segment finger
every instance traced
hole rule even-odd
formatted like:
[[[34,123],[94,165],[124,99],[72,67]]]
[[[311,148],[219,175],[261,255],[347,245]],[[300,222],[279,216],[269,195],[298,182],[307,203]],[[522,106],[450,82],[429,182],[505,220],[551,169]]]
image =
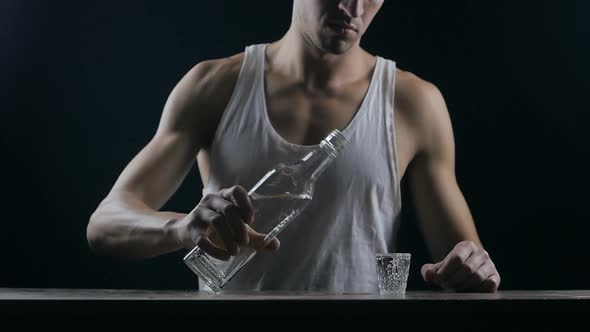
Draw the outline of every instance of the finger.
[[[466,288],[465,284],[473,284],[478,278],[477,272],[480,268],[487,260],[487,256],[483,250],[478,251],[471,254],[467,260],[462,264],[459,267],[449,279],[446,283],[447,287],[455,289]]]
[[[480,268],[481,274],[483,280],[479,287],[479,290],[485,292],[491,292],[496,290],[500,282],[500,278],[498,273],[494,264],[490,259]]]
[[[237,255],[239,251],[238,246],[233,237],[233,235],[229,227],[226,222],[226,218],[222,215],[214,211],[206,209],[200,209],[200,213],[203,219],[214,228],[215,234],[209,235],[212,237],[216,236],[220,238],[223,242],[226,250],[232,255]]]
[[[488,285],[483,285],[484,281],[493,275],[497,273],[495,267],[491,261],[487,260],[465,283],[463,287],[459,290],[464,291],[484,291],[485,288],[490,286]]]
[[[228,200],[232,201],[238,208],[238,212],[244,223],[249,224],[253,222],[254,209],[251,201],[247,191],[243,187],[239,186],[234,186],[234,187],[227,189],[221,191],[223,197]]]
[[[265,240],[267,234],[260,233],[248,226],[248,230],[250,239],[249,245],[253,248],[259,251],[277,251],[280,246],[280,241],[275,237],[268,241],[268,244]]]
[[[432,264],[428,263],[422,266],[421,270],[421,274],[425,282],[432,282],[437,270],[436,264]]]
[[[452,289],[456,289],[470,277],[472,273],[471,272],[465,265],[460,265],[455,271],[444,283],[444,288]]]
[[[270,241],[263,249],[263,251],[273,252],[278,251],[278,250],[280,247],[280,241],[278,238],[274,237],[274,238],[270,240]]]
[[[472,248],[465,246],[457,246],[449,253],[438,270],[436,275],[434,279],[438,284],[442,285],[448,282],[450,278],[467,259],[469,258],[473,251]]]
[[[196,209],[197,219],[201,220],[207,229],[204,233],[211,241],[215,238],[219,239],[220,238],[225,245],[229,252],[232,253],[231,247],[233,242],[233,244],[236,248],[237,246],[232,239],[231,232],[228,227],[225,223],[225,217],[221,214],[216,211],[212,210],[207,206],[209,203]],[[219,246],[221,245],[218,240],[215,245]],[[217,199],[213,197],[208,200],[209,201]],[[231,242],[228,246],[228,241]],[[211,228],[213,228],[213,235]]]
[[[473,273],[479,270],[482,266],[484,264],[489,260],[489,257],[486,251],[482,249],[477,252],[474,253],[465,261],[465,265],[468,266]]]
[[[230,258],[230,254],[225,250],[217,246],[211,242],[208,238],[204,237],[202,237],[197,243],[200,249],[201,249],[206,253],[211,256],[217,259],[226,261]]]
[[[500,283],[500,276],[496,273],[485,279],[481,285],[481,290],[485,292],[493,292],[497,291],[498,288]]]
[[[228,234],[224,229],[220,234],[225,241],[236,242],[243,244],[247,243],[248,238],[245,226],[239,215],[237,206],[219,196],[213,196],[207,203],[208,207],[224,216],[223,223],[225,225],[217,225],[223,228],[228,228],[229,232]],[[237,247],[237,243],[228,244],[228,249],[233,246]],[[224,234],[229,236],[227,239]]]
[[[484,279],[481,273],[477,273],[481,268],[483,264],[485,264],[486,260],[483,255],[478,255],[473,258],[468,260],[470,268],[473,272],[461,284],[456,286],[456,289],[460,291],[470,291],[475,289],[481,284]]]

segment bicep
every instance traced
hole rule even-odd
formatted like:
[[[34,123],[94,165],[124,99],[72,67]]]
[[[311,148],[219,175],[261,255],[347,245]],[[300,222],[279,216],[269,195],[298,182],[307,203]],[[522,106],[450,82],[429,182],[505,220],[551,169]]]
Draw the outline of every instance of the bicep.
[[[149,143],[138,153],[126,167],[115,184],[112,191],[131,193],[153,209],[160,209],[179,187],[194,164],[200,150],[210,144],[220,118],[233,89],[240,69],[242,57],[237,56],[227,60],[212,60],[199,63],[188,72],[174,88],[166,102],[156,133]]]
[[[192,167],[198,146],[194,141],[181,132],[159,132],[151,140],[126,166],[113,187],[112,192],[121,192],[130,193],[150,207],[156,210],[160,209],[178,188]]]
[[[175,87],[166,101],[156,133],[144,148],[140,150],[123,170],[112,189],[111,193],[122,192],[131,194],[155,210],[160,209],[179,187],[194,164],[198,152],[210,131],[206,128],[210,123],[208,116],[209,105],[201,100],[206,100],[198,86],[202,83],[205,70],[197,64]]]

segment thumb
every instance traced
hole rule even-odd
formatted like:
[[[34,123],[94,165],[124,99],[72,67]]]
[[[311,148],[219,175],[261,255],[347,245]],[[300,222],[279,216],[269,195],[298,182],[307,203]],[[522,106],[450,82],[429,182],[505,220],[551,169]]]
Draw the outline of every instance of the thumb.
[[[257,232],[249,226],[248,226],[249,242],[249,246],[250,246],[258,251],[260,250],[265,251],[269,251],[273,252],[278,250],[280,246],[280,241],[276,237],[272,239],[265,245],[266,234],[261,233]]]
[[[432,282],[437,271],[439,266],[439,264],[433,264],[427,263],[422,266],[421,271],[422,276],[425,282]]]

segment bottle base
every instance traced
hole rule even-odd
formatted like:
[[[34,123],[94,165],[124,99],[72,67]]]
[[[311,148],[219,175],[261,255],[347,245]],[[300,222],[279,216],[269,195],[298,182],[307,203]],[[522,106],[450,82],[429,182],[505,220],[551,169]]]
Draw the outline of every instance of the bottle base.
[[[185,256],[183,260],[186,265],[211,288],[214,292],[221,292],[222,287],[227,283],[225,276],[217,272],[216,273],[215,265],[203,251],[198,247],[196,247]]]

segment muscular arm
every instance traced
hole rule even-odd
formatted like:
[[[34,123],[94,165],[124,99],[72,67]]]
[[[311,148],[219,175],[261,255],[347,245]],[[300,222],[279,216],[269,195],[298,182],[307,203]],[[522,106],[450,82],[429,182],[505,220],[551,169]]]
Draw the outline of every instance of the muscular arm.
[[[174,88],[165,104],[157,131],[150,141],[131,161],[122,172],[107,196],[93,213],[87,227],[87,238],[90,246],[96,253],[138,258],[148,258],[175,251],[183,247],[175,233],[175,224],[186,214],[159,210],[179,187],[194,164],[198,152],[210,142],[222,112],[232,91],[241,62],[234,57],[228,59],[209,61],[198,64],[186,74]]]
[[[493,261],[488,253],[483,247],[478,236],[470,210],[457,182],[455,174],[455,150],[452,126],[445,102],[439,90],[433,85],[410,74],[402,74],[396,85],[398,100],[398,109],[403,115],[404,123],[409,129],[406,134],[412,144],[404,144],[411,147],[411,164],[407,171],[411,189],[413,193],[418,222],[435,262],[424,264],[420,270],[425,281],[436,284],[445,289],[473,292],[492,292],[498,289],[501,279]]]
[[[460,241],[470,241],[481,246],[471,213],[464,197],[457,183],[455,172],[455,148],[451,120],[444,100],[438,89],[433,85],[421,80],[414,76],[407,79],[403,93],[405,108],[411,110],[410,120],[416,133],[417,151],[408,170],[409,180],[414,199],[418,221],[432,256],[437,261],[442,260]]]

